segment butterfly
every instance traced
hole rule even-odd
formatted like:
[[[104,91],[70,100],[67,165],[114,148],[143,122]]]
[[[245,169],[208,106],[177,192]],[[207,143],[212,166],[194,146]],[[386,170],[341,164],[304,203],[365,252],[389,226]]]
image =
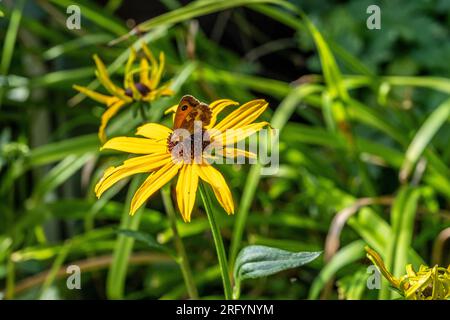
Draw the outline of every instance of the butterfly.
[[[190,95],[186,95],[182,97],[182,98],[177,108],[174,119],[174,124],[173,128],[176,129],[182,128],[187,130],[191,133],[194,133],[194,121],[202,121],[202,128],[206,127],[211,123],[212,113],[210,106],[198,100],[194,97]]]

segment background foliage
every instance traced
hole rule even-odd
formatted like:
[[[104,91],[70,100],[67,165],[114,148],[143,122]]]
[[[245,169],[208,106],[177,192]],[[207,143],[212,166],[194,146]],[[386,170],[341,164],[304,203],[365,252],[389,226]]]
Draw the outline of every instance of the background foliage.
[[[264,117],[280,130],[280,172],[275,176],[259,176],[259,166],[222,166],[239,208],[235,216],[218,215],[232,262],[244,244],[265,245],[293,251],[324,251],[324,255],[308,265],[265,278],[244,281],[241,298],[266,298],[283,299],[320,298],[371,299],[395,297],[384,287],[379,291],[366,288],[368,260],[363,256],[366,243],[382,254],[388,266],[397,276],[404,273],[405,263],[448,265],[450,257],[446,241],[450,225],[449,114],[450,1],[376,1],[382,11],[382,30],[366,29],[367,8],[373,1],[257,1],[230,1],[161,2],[123,1],[7,0],[0,2],[0,39],[2,46],[0,66],[0,285],[6,298],[106,299],[183,298],[187,295],[178,266],[172,257],[172,234],[159,194],[136,217],[128,217],[129,198],[141,177],[118,184],[97,201],[92,189],[104,169],[123,160],[116,154],[100,153],[96,132],[103,108],[73,91],[73,83],[99,86],[94,77],[93,53],[99,54],[119,82],[129,46],[145,40],[155,52],[165,51],[169,63],[165,77],[175,79],[176,96],[153,103],[149,121],[163,120],[162,111],[188,92],[204,101],[228,97],[241,102],[260,96],[269,100],[271,109]],[[219,271],[206,216],[200,206],[189,225],[179,220],[179,230],[186,246],[201,297],[220,297],[222,293]],[[110,124],[109,135],[130,134],[140,120],[127,109]],[[82,290],[67,290],[65,265],[76,264],[82,268]],[[134,24],[158,17],[143,24],[150,30],[139,39],[134,37],[110,47],[108,42],[126,33]],[[82,10],[81,30],[68,30],[66,8],[75,1]],[[143,241],[134,242],[117,228],[138,230],[150,236]],[[290,9],[292,5],[306,13],[302,18]]]

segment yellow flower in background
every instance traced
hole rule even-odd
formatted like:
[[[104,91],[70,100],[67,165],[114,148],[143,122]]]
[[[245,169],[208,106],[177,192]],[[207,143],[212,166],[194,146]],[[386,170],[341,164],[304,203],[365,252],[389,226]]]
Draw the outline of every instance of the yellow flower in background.
[[[223,99],[212,102],[208,107],[211,115],[208,125],[202,128],[203,136],[207,137],[201,144],[200,160],[194,152],[187,156],[188,160],[196,159],[197,161],[186,161],[186,154],[182,150],[177,152],[177,147],[186,143],[191,144],[192,140],[187,139],[180,141],[172,139],[176,131],[160,124],[148,123],[138,128],[136,134],[143,137],[117,137],[107,141],[101,149],[110,149],[142,155],[125,160],[121,166],[108,168],[95,188],[97,197],[121,179],[139,173],[151,173],[136,192],[131,202],[130,214],[134,214],[154,193],[178,175],[176,190],[177,205],[184,221],[189,223],[195,202],[199,178],[210,185],[219,203],[229,215],[234,213],[234,204],[230,190],[222,174],[206,161],[205,151],[210,145],[221,146],[224,156],[231,157],[242,156],[248,158],[256,158],[253,153],[235,148],[234,143],[240,141],[267,126],[267,122],[252,123],[266,110],[268,103],[264,100],[253,100],[244,104],[232,112],[217,124],[217,114],[222,111],[225,107],[239,104],[231,100]],[[232,133],[225,140],[225,135],[227,131]],[[186,106],[180,103],[180,110],[184,110]],[[232,145],[226,144],[231,141]]]
[[[416,273],[411,264],[406,265],[406,274],[399,278],[392,275],[387,269],[383,261],[377,252],[368,247],[366,247],[367,256],[379,269],[382,274],[394,288],[398,290],[406,299],[413,300],[445,300],[450,298],[450,264],[446,270],[446,268],[437,266],[437,265],[432,268],[422,265],[421,265]]]
[[[144,55],[140,60],[139,67],[133,70],[133,66],[137,56],[136,52],[132,47],[125,69],[123,88],[115,85],[111,80],[107,70],[101,59],[97,55],[93,55],[96,66],[96,75],[99,81],[109,94],[107,95],[94,91],[82,86],[74,85],[74,89],[86,95],[92,99],[105,105],[107,109],[103,114],[101,118],[101,124],[99,128],[99,137],[102,143],[106,141],[105,129],[110,119],[119,112],[122,107],[133,102],[138,101],[150,102],[162,96],[169,96],[174,93],[169,87],[169,83],[159,86],[164,69],[165,63],[165,56],[163,52],[160,52],[158,63],[146,45],[143,43],[142,48]],[[135,74],[139,72],[139,81],[135,81]]]

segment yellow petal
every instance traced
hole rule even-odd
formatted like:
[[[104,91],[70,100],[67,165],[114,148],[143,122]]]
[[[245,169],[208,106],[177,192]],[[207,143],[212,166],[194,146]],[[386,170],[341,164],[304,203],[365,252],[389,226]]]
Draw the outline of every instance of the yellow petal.
[[[168,163],[155,172],[150,175],[139,188],[136,192],[131,201],[130,214],[133,215],[142,204],[153,194],[172,179],[177,173],[182,163],[174,163],[173,161],[169,161]]]
[[[147,60],[148,59],[142,58],[140,62],[140,82],[145,85],[145,86],[150,87],[150,82],[149,75],[150,67]]]
[[[211,185],[215,195],[220,204],[228,214],[234,214],[234,204],[230,190],[222,174],[211,166],[207,164],[203,164],[201,165],[196,165],[195,167],[200,178],[206,182]]]
[[[136,52],[133,47],[132,49],[131,47],[130,52],[125,68],[124,84],[124,88],[131,88],[132,84],[134,83],[133,78],[133,74],[131,71],[133,64],[136,58]]]
[[[150,102],[162,96],[170,96],[174,94],[174,92],[172,89],[164,87],[167,85],[164,85],[164,86],[157,89],[154,89],[141,100],[145,101],[149,101]]]
[[[178,104],[176,104],[165,110],[164,114],[166,115],[170,113],[176,113],[177,107],[178,109]]]
[[[126,160],[121,166],[108,168],[101,179],[97,184],[94,189],[97,197],[99,197],[109,188],[120,180],[131,175],[140,173],[149,172],[153,171],[163,166],[171,160],[169,155],[165,153],[163,154],[155,154],[136,157]]]
[[[109,75],[105,66],[100,58],[96,55],[94,55],[94,59],[97,67],[96,74],[99,80],[108,92],[113,95],[118,97],[127,102],[131,102],[132,100],[131,98],[125,95],[124,90],[116,86],[110,79]]]
[[[211,121],[207,128],[210,128],[214,126],[217,120],[217,117],[220,112],[225,108],[232,105],[237,105],[240,103],[227,99],[221,99],[219,100],[213,101],[209,106],[212,111],[212,116]]]
[[[114,104],[109,107],[102,115],[101,118],[101,122],[98,133],[99,138],[102,144],[103,143],[107,140],[107,139],[105,131],[108,123],[111,118],[118,113],[118,112],[125,104],[125,102],[121,100],[117,100]]]
[[[175,91],[170,88],[166,88],[162,90],[161,95],[162,96],[173,96],[175,93]]]
[[[184,222],[190,222],[191,218],[191,214],[195,203],[196,194],[198,183],[198,177],[197,170],[194,169],[195,164],[185,164],[181,169],[179,174],[177,183],[176,187],[176,191],[178,207],[183,218]]]
[[[260,116],[267,108],[268,104],[265,100],[261,99],[257,99],[246,103],[237,109],[232,112],[227,116],[216,126],[213,128],[218,130],[223,131],[233,128],[233,129],[241,127],[250,124]]]
[[[142,154],[161,153],[167,152],[167,147],[166,142],[157,142],[154,140],[144,138],[128,137],[117,137],[109,140],[103,145],[101,149],[111,149],[126,152],[138,154]]]
[[[416,299],[416,294],[421,291],[425,289],[432,280],[431,276],[432,274],[431,270],[419,278],[419,279],[405,291],[405,298],[408,299]]]
[[[243,140],[261,130],[264,127],[271,125],[267,122],[260,122],[258,123],[254,123],[234,129],[230,129],[221,132],[213,130],[210,136],[214,141],[223,145],[231,145]]]
[[[164,52],[160,52],[159,59],[159,66],[154,74],[152,74],[151,85],[151,89],[156,89],[160,81],[164,70],[165,64],[165,57]]]
[[[407,276],[409,277],[413,277],[417,276],[413,268],[412,264],[408,264],[407,266],[406,264],[406,268]]]
[[[81,93],[82,93],[94,100],[105,105],[109,106],[111,105],[113,101],[117,100],[117,97],[113,96],[108,96],[94,91],[82,86],[76,85],[74,85],[73,88]]]
[[[161,86],[157,91],[159,96],[170,96],[174,95],[175,92],[170,88],[171,82],[169,82]]]
[[[172,131],[171,129],[163,125],[155,123],[147,123],[137,128],[136,135],[140,135],[146,137],[146,138],[155,140],[160,141],[167,141],[168,138]]]
[[[158,72],[157,67],[158,69],[158,65],[152,53],[148,47],[145,43],[142,44],[142,48],[143,50],[145,55],[150,62],[151,68],[151,75],[149,81],[149,87],[152,88],[152,85],[155,74]]]
[[[147,59],[149,59],[152,65],[156,64],[156,59],[154,57],[152,53],[148,47],[145,43],[142,43],[142,48]]]

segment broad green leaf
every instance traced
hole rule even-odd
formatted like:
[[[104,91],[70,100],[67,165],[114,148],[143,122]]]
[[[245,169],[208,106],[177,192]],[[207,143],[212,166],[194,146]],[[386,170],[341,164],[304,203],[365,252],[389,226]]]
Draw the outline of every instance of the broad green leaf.
[[[248,246],[241,250],[236,260],[233,273],[236,285],[235,286],[235,296],[238,297],[240,293],[240,282],[243,280],[264,277],[289,269],[296,268],[315,260],[322,252],[292,252],[271,247],[256,245],[251,246]]]

